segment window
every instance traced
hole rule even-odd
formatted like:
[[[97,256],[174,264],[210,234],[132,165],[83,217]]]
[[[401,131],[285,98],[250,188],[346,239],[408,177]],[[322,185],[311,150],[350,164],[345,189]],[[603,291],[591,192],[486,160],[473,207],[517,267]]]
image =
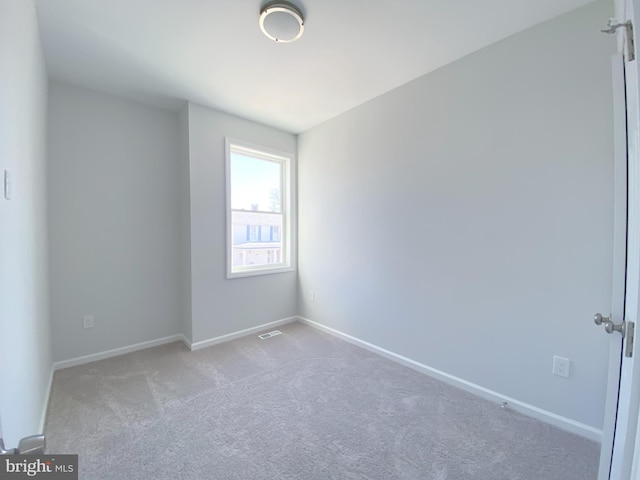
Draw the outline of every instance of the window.
[[[248,224],[246,226],[249,232],[248,237],[248,241],[253,242],[254,242],[258,240],[258,228],[260,228],[256,225]]]
[[[290,214],[291,206],[291,155],[249,145],[240,141],[226,139],[227,200],[227,278],[273,273],[293,270],[292,263],[291,235],[292,231]]]

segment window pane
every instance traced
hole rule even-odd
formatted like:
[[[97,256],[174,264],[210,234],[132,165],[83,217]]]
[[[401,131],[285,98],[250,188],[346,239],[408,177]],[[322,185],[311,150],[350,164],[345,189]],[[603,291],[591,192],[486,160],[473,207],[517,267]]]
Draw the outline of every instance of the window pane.
[[[253,242],[258,240],[258,228],[260,228],[256,225],[248,225],[247,227],[249,231],[249,236],[248,241],[249,241]]]
[[[281,163],[252,157],[232,151],[230,156],[231,162],[231,209],[242,210],[282,213],[281,179]]]
[[[231,211],[232,219],[232,267],[269,265],[282,263],[282,248],[280,231],[282,231],[283,215],[274,213],[264,213],[253,211]],[[277,235],[272,234],[277,231]]]

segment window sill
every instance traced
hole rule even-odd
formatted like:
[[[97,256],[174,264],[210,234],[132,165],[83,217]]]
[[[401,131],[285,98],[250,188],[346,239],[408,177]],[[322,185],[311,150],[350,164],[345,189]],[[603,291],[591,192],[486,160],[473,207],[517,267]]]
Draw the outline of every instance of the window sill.
[[[268,268],[261,268],[251,269],[234,272],[227,272],[226,278],[230,280],[231,279],[241,278],[281,273],[294,272],[295,268],[291,266],[282,266],[284,267]]]

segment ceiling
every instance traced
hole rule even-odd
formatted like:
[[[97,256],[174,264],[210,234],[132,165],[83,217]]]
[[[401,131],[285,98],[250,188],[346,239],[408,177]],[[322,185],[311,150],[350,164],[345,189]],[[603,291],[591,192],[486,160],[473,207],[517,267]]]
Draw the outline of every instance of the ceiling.
[[[505,37],[592,1],[585,0],[293,0],[305,14],[305,32],[301,39],[294,43],[278,44],[265,37],[257,26],[261,1],[251,0],[35,0],[47,66],[51,78],[177,110],[187,99],[294,133],[302,132],[366,101]]]

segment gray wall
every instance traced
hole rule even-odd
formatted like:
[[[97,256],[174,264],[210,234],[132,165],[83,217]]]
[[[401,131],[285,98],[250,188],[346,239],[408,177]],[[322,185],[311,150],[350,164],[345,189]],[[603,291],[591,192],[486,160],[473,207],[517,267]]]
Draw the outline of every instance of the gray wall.
[[[225,276],[225,214],[224,137],[228,136],[295,153],[296,136],[191,103],[177,114],[62,83],[50,83],[49,139],[50,171],[49,213],[50,217],[52,316],[55,361],[60,361],[182,333],[189,341],[197,342],[296,315],[296,272],[228,281]],[[83,329],[82,315],[95,314],[96,328]]]
[[[183,240],[181,212],[182,189],[179,156],[179,114],[60,83],[51,83],[49,101],[49,224],[51,260],[51,306],[55,360],[63,360],[181,333],[185,306],[182,296],[182,256]],[[86,314],[94,314],[96,326],[92,329],[83,329],[82,316]]]
[[[302,134],[299,138],[299,172],[300,312],[303,316],[465,380],[596,428],[602,427],[609,340],[590,321],[595,311],[609,311],[611,302],[613,177],[610,59],[615,43],[598,32],[613,11],[607,2],[600,1],[502,41],[395,90]],[[571,378],[565,379],[550,374],[554,353],[571,359]],[[309,291],[316,292],[315,302],[309,302]]]
[[[296,136],[196,104],[190,103],[188,107],[190,172],[192,328],[193,342],[199,342],[296,315],[296,272],[291,272],[226,280],[225,204],[225,137],[235,138],[259,145],[292,153],[296,153]]]
[[[0,414],[6,445],[13,448],[23,436],[40,432],[43,424],[52,365],[50,342],[46,202],[46,131],[47,79],[33,3],[29,0],[1,0],[0,5],[0,130],[0,176],[6,168],[12,173],[13,197],[7,201],[0,192],[0,311]]]

